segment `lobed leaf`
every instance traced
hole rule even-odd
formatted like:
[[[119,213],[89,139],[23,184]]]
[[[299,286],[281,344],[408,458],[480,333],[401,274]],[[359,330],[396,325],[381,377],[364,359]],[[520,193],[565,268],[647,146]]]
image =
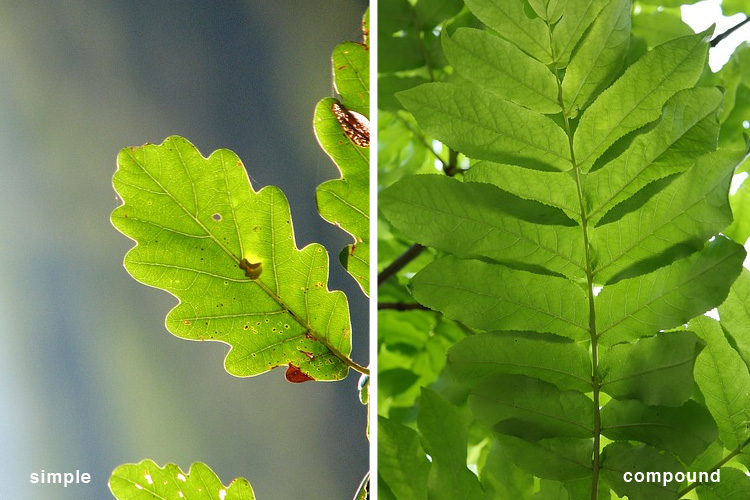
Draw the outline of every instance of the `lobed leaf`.
[[[214,472],[204,464],[196,461],[187,472],[183,472],[176,464],[168,464],[162,468],[149,459],[136,464],[127,464],[117,467],[110,477],[108,485],[115,498],[122,500],[182,499],[187,500],[255,500],[253,489],[247,480],[240,478],[233,480],[229,486],[224,486]]]
[[[346,376],[351,348],[351,332],[347,301],[343,293],[327,290],[328,258],[322,246],[313,244],[299,250],[295,245],[288,202],[275,186],[253,191],[241,161],[228,150],[215,151],[209,158],[203,158],[195,147],[183,138],[170,136],[163,144],[124,149],[120,154],[113,185],[125,203],[112,213],[112,224],[138,244],[125,256],[125,267],[137,281],[166,290],[181,301],[167,316],[167,328],[175,335],[187,339],[221,341],[232,346],[225,360],[226,371],[239,377],[256,375],[281,365],[288,365],[309,379],[336,380]]]
[[[316,190],[316,198],[319,214],[327,221],[345,230],[354,237],[354,242],[342,250],[339,256],[340,262],[355,279],[365,294],[369,294],[369,124],[369,47],[363,43],[345,42],[335,47],[332,58],[334,85],[342,100],[343,105],[331,98],[322,99],[315,108],[313,125],[318,142],[340,170],[341,177],[321,184]],[[363,30],[367,38],[369,31],[369,9],[363,20]],[[356,117],[352,112],[361,114]]]

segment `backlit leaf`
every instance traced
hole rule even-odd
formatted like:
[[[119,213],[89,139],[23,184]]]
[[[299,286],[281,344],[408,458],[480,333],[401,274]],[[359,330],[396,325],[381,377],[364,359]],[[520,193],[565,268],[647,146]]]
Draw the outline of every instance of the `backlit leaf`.
[[[295,245],[288,203],[282,193],[274,186],[253,191],[241,161],[231,151],[219,150],[206,159],[186,139],[171,137],[162,144],[124,149],[120,154],[113,184],[125,203],[112,213],[112,224],[138,243],[125,257],[125,267],[134,278],[148,285],[164,289],[181,301],[167,316],[166,326],[173,334],[186,339],[220,341],[232,346],[225,360],[226,371],[237,376],[257,375],[280,365],[294,365],[302,373],[316,380],[336,380],[346,376],[348,356],[351,349],[351,335],[347,301],[342,292],[332,292],[327,290],[328,258],[324,248],[314,243],[300,250]],[[245,261],[249,264],[262,264],[262,274],[248,277],[240,264]]]
[[[255,500],[253,490],[248,481],[242,478],[235,479],[228,486],[224,486],[212,470],[204,464],[199,462],[194,463],[187,472],[182,472],[176,464],[168,464],[162,468],[149,459],[136,464],[127,464],[119,466],[113,471],[108,484],[113,495],[119,500],[144,500],[167,499],[202,500]]]

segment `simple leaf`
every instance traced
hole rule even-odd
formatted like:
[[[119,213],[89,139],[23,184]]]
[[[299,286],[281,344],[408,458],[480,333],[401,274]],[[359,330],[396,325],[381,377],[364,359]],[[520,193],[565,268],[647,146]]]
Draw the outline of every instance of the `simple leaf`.
[[[618,139],[630,132],[658,118],[666,101],[678,91],[690,87],[696,83],[705,65],[708,46],[706,42],[708,31],[698,34],[679,38],[656,47],[635,63],[610,87],[601,94],[583,114],[574,136],[574,150],[576,161],[584,172],[589,171],[595,161]]]
[[[569,146],[564,132],[552,119],[477,88],[443,83],[427,83],[413,89],[401,92],[397,96],[406,109],[414,114],[422,129],[450,147],[474,158],[521,165],[542,170],[567,170],[571,168]]]
[[[587,339],[588,311],[585,296],[580,287],[565,279],[531,273],[473,260],[463,260],[453,257],[446,257],[437,260],[420,271],[413,279],[414,296],[421,303],[471,327],[489,330],[513,330],[526,329],[539,332],[551,332],[577,340]]]
[[[750,375],[747,367],[739,355],[730,345],[724,335],[718,322],[702,315],[691,321],[689,326],[706,341],[706,346],[696,359],[695,372],[695,379],[705,399],[706,406],[718,424],[720,441],[727,449],[734,450],[750,437],[750,384]]]
[[[731,283],[739,273],[745,254],[743,247],[719,235],[704,250],[651,273],[634,278],[623,280],[613,285],[606,286],[595,299],[597,315],[597,331],[603,344],[610,346],[619,342],[632,340],[684,324],[690,319],[721,304],[726,296]]]
[[[255,500],[253,489],[247,480],[239,478],[232,481],[229,486],[224,486],[214,472],[205,464],[198,462],[194,463],[187,472],[182,472],[176,464],[168,464],[162,468],[149,459],[136,464],[127,464],[119,466],[113,472],[108,483],[111,493],[119,500],[143,500],[166,499],[203,500]]]
[[[123,149],[118,158],[118,168],[112,183],[125,203],[112,213],[112,224],[138,244],[125,256],[125,267],[137,281],[166,290],[181,301],[167,316],[167,328],[175,335],[188,339],[221,341],[232,346],[225,360],[226,371],[237,376],[257,375],[280,365],[287,365],[316,380],[337,380],[346,376],[351,337],[347,300],[342,292],[327,290],[328,258],[323,246],[312,244],[299,251],[295,245],[288,203],[281,191],[271,186],[254,192],[241,161],[229,150],[218,150],[205,159],[192,144],[180,137],[170,137],[163,144]],[[248,278],[240,264],[260,264],[261,275]]]
[[[588,393],[592,388],[591,373],[591,364],[588,352],[581,344],[575,343],[566,338],[550,334],[542,334],[531,332],[486,332],[467,337],[456,344],[447,353],[449,371],[461,383],[468,386],[474,385],[489,375],[497,373],[524,375],[537,378],[555,385],[562,390],[570,389]]]
[[[316,198],[319,214],[327,221],[339,226],[353,236],[355,242],[347,246],[340,254],[340,262],[357,281],[365,294],[369,294],[369,146],[369,75],[369,50],[367,46],[353,42],[347,42],[337,46],[333,54],[334,79],[336,87],[342,98],[343,106],[332,98],[323,99],[316,107],[314,117],[314,130],[319,143],[341,172],[341,178],[327,181],[316,189]],[[359,116],[352,114],[358,112]]]

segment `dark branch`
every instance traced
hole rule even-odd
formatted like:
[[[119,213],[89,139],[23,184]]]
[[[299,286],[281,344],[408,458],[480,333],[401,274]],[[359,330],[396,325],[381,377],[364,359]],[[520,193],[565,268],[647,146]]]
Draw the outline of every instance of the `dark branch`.
[[[391,264],[378,275],[378,287],[384,283],[418,256],[426,249],[423,245],[415,244],[408,249]]]
[[[747,23],[750,22],[750,17],[746,17],[745,19],[729,29],[713,38],[710,42],[710,47],[716,47],[717,44]]]
[[[392,302],[378,302],[378,310],[384,310],[386,309],[402,311],[415,310],[431,310],[428,308],[420,304],[416,303]]]

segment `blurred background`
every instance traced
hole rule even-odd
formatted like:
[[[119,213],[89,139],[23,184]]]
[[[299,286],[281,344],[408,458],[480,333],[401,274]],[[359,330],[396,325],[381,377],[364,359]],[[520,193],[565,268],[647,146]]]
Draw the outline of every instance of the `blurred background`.
[[[250,481],[259,500],[350,499],[368,468],[365,408],[358,402],[356,373],[339,383],[288,384],[281,368],[254,379],[235,379],[223,370],[225,344],[182,341],[165,331],[164,316],[177,303],[171,295],[136,283],[121,266],[124,254],[134,244],[109,225],[109,214],[118,204],[111,183],[117,152],[125,146],[158,143],[171,134],[183,135],[206,156],[218,148],[230,148],[243,159],[255,186],[279,185],[289,198],[299,248],[313,241],[324,243],[332,257],[330,289],[343,289],[350,298],[354,335],[353,359],[367,365],[367,303],[352,279],[338,266],[337,253],[351,238],[320,218],[315,208],[314,187],[339,173],[315,141],[311,124],[316,101],[332,95],[331,52],[343,40],[361,40],[360,21],[368,3],[364,0],[175,2],[74,0],[58,2],[0,0],[0,377],[0,499],[97,500],[111,498],[106,482],[115,466],[151,458],[161,465],[171,461],[186,470],[195,460],[207,463],[226,484],[239,475]],[[30,485],[29,474],[42,471],[88,473],[93,477],[89,486]]]

